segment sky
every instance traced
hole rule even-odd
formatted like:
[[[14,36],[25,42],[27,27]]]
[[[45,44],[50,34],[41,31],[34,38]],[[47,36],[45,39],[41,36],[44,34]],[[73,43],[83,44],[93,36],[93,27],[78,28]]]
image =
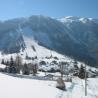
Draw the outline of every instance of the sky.
[[[98,18],[98,0],[0,0],[0,20],[6,20],[14,18],[23,17],[28,17],[32,15],[41,15],[48,16],[56,18],[60,18],[66,16],[74,16],[85,17],[94,18]]]

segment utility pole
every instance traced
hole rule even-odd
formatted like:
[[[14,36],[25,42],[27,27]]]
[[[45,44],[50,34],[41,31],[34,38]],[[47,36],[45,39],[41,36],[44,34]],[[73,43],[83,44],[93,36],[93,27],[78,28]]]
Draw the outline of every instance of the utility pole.
[[[85,63],[85,96],[87,96],[87,76],[86,67],[87,67]]]

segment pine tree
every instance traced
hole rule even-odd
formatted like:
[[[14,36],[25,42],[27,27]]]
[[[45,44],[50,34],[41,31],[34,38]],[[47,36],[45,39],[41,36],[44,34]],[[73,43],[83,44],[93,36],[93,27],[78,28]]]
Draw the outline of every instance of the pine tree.
[[[2,58],[1,64],[5,64],[4,58],[3,60]]]
[[[25,63],[23,67],[23,68],[22,72],[23,70],[23,74],[28,75],[30,74],[29,68],[28,67],[26,63]]]
[[[12,73],[16,73],[16,70],[14,61],[12,56],[11,55],[10,61],[9,72]]]
[[[82,64],[81,65],[79,72],[79,78],[84,79],[85,77],[85,70]]]
[[[8,67],[10,64],[10,63],[7,59],[6,64]]]

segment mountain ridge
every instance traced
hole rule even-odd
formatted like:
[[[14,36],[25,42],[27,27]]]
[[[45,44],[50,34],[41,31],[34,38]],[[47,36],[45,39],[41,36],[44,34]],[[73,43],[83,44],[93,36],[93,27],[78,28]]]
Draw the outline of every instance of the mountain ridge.
[[[97,41],[98,35],[98,24],[96,19],[86,18],[69,17],[65,18],[60,19],[55,19],[47,16],[39,15],[34,15],[32,16],[27,18],[23,18],[19,19],[8,20],[2,23],[1,21],[0,24],[0,51],[2,51],[4,53],[12,53],[19,52],[21,48],[24,50],[25,50],[25,46],[26,48],[23,38],[24,34],[25,35],[32,39],[33,41],[33,39],[37,41],[39,45],[46,47],[52,50],[56,51],[60,53],[74,58],[75,59],[88,63],[90,64],[88,65],[96,66],[97,64],[97,57],[95,49],[97,48],[97,44],[98,40]],[[61,20],[63,19],[63,21]],[[65,22],[64,20],[65,19]]]

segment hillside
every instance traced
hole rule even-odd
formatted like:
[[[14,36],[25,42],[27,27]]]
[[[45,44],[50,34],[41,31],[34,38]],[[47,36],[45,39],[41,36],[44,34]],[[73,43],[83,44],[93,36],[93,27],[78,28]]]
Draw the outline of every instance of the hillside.
[[[51,18],[46,16],[38,15],[33,15],[33,16],[25,18],[20,18],[4,21],[2,22],[1,20],[0,25],[0,51],[4,54],[19,53],[21,49],[21,51],[26,51],[26,49],[28,46],[25,39],[31,40],[37,42],[38,44],[39,45],[49,49],[57,52],[66,56],[66,55],[70,57],[86,63],[92,66],[97,66],[97,60],[98,54],[97,56],[98,36],[98,20],[96,19],[88,18],[74,17],[70,16],[61,18],[59,19]],[[32,45],[33,47],[33,42]],[[33,48],[34,50],[34,47]]]

